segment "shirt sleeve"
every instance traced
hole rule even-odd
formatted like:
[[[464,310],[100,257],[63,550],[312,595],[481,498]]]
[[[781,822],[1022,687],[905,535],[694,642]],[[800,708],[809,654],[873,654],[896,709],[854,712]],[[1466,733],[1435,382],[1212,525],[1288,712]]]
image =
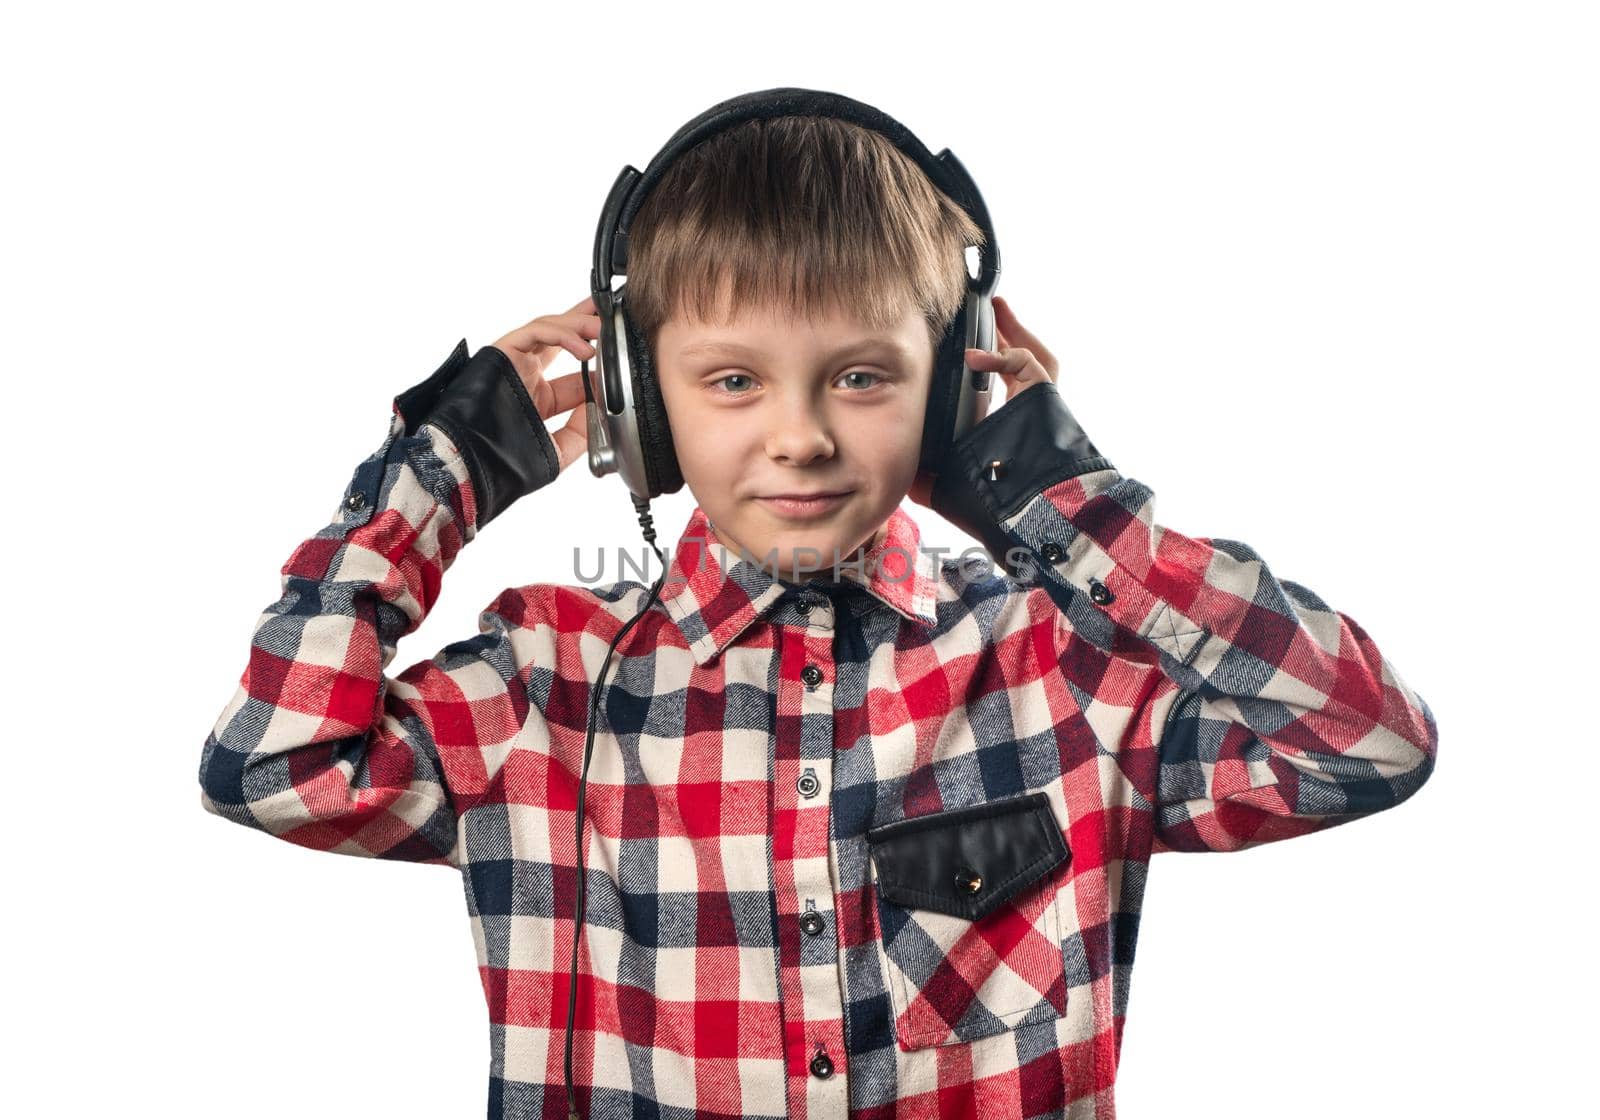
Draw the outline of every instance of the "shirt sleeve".
[[[487,478],[493,459],[465,451],[462,444],[486,440],[468,428],[472,408],[457,407],[450,425],[462,443],[428,418],[453,393],[476,408],[499,410],[518,405],[493,347],[468,360],[464,339],[434,376],[395,398],[386,440],[357,466],[327,526],[296,547],[280,570],[282,595],[259,616],[238,687],[205,740],[199,771],[202,805],[208,812],[306,847],[343,854],[459,866],[457,823],[469,800],[485,787],[485,750],[510,741],[521,722],[512,688],[515,666],[507,620],[490,608],[479,614],[479,635],[450,645],[392,678],[385,676],[400,639],[420,626],[438,599],[443,575],[482,527],[482,494],[499,484],[502,504],[516,496],[509,469]],[[534,411],[535,430],[523,429],[523,449],[498,441],[508,459],[526,458],[518,484],[543,485],[550,437]],[[494,367],[480,377],[473,367]]]
[[[1438,737],[1435,715],[1356,621],[1298,583],[1276,577],[1258,551],[1241,541],[1187,536],[1157,523],[1153,489],[1122,474],[1089,442],[1052,384],[1027,389],[988,420],[1012,414],[1004,425],[974,427],[962,447],[975,504],[987,504],[986,545],[1020,580],[1045,593],[1060,611],[1055,650],[1060,670],[1098,729],[1111,729],[1119,741],[1106,744],[1155,818],[1154,850],[1233,851],[1342,824],[1400,803],[1422,786],[1434,767]]]

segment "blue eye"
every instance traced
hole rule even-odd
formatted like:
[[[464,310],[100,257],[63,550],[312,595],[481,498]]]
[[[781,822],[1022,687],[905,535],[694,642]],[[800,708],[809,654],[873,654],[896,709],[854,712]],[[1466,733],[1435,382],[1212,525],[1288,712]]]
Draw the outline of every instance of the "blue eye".
[[[856,376],[864,376],[874,378],[881,382],[884,378],[880,375],[872,371],[864,370],[853,370],[840,377],[845,378]],[[871,386],[861,386],[861,388],[868,388]]]
[[[719,379],[712,384],[717,385],[721,385],[725,382],[737,379],[749,380],[748,376],[743,374],[733,374]],[[736,390],[734,395],[741,395]]]

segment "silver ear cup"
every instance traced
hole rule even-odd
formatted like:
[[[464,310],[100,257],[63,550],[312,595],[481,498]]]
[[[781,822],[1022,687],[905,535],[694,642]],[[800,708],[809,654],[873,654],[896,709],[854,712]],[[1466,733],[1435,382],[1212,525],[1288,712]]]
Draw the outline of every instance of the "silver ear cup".
[[[962,371],[956,404],[951,438],[952,442],[959,439],[968,431],[987,416],[991,402],[994,372],[987,370],[973,370],[962,357]],[[966,333],[965,346],[988,350],[993,349],[995,334],[992,305],[989,296],[969,291],[966,297]]]
[[[641,499],[652,498],[645,475],[642,450],[633,395],[633,380],[629,365],[623,307],[613,300],[608,322],[603,319],[595,368],[590,371],[591,398],[586,404],[588,424],[588,460],[591,473],[598,477],[617,472],[631,492]],[[608,383],[617,386],[615,394],[608,390]]]

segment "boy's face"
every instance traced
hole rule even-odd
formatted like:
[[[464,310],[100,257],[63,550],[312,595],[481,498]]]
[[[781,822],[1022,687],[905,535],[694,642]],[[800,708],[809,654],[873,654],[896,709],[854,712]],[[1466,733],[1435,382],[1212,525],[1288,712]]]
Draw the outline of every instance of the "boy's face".
[[[830,571],[836,560],[851,560],[904,499],[915,477],[934,357],[925,322],[914,308],[892,330],[876,331],[837,311],[824,318],[791,320],[776,308],[742,311],[731,323],[714,324],[674,316],[660,327],[655,350],[658,374],[682,475],[722,544],[771,568],[775,552],[776,572],[784,577]],[[844,495],[826,504],[803,508],[783,505],[775,495],[833,493]]]

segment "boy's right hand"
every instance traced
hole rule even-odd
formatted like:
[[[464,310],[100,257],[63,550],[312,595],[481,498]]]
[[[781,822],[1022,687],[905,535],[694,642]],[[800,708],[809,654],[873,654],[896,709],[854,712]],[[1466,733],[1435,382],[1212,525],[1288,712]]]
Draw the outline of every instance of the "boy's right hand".
[[[564,313],[541,316],[505,334],[492,345],[506,355],[516,369],[541,418],[547,421],[564,412],[571,412],[563,427],[550,431],[562,470],[587,452],[587,420],[582,371],[576,371],[548,379],[545,372],[563,349],[581,361],[593,361],[597,352],[589,340],[599,338],[601,322],[592,294]]]

